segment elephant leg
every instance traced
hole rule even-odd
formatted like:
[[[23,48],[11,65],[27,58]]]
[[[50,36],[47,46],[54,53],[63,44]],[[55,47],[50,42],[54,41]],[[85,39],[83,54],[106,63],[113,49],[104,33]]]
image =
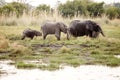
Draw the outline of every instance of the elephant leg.
[[[89,33],[89,37],[93,37],[93,31],[90,31]]]
[[[86,34],[86,36],[92,37],[92,31],[88,30],[87,30],[85,34]]]
[[[33,36],[29,37],[32,39],[35,37]]]
[[[71,36],[68,30],[67,32],[67,40],[69,40]]]
[[[45,40],[47,36],[47,34],[43,34],[43,39]]]
[[[25,39],[25,35],[23,35],[21,39],[22,40],[24,40]]]
[[[61,34],[60,29],[56,29],[55,34],[55,35],[58,41],[59,39],[60,41],[60,36]]]
[[[58,41],[59,39],[60,41],[60,36],[56,35],[55,35]]]
[[[60,41],[60,33],[58,34],[57,32],[55,35],[58,41],[59,39]]]
[[[86,30],[85,33],[86,36],[89,36],[90,31],[88,30]]]
[[[43,40],[45,40],[47,35],[46,31],[43,30]]]
[[[100,32],[97,32],[93,31],[92,34],[92,38],[94,38],[98,37],[99,33]]]

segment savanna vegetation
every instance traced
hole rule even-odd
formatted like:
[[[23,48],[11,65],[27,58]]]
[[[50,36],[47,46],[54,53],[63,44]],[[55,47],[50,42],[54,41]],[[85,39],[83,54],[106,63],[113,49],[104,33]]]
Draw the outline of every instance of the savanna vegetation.
[[[50,8],[50,6],[44,5],[39,5],[38,7],[34,7],[28,4],[19,2],[6,3],[4,0],[1,0],[0,7],[0,60],[9,60],[9,59],[14,61],[15,62],[10,64],[14,65],[18,68],[39,68],[44,70],[48,69],[49,70],[53,70],[61,68],[65,65],[68,65],[76,67],[84,64],[88,65],[101,65],[116,66],[120,66],[120,58],[115,57],[115,55],[120,55],[120,19],[119,21],[120,15],[120,4],[116,3],[112,5],[107,5],[103,3],[96,3],[89,0],[80,0],[68,1],[64,4],[58,3],[57,8],[55,9]],[[104,37],[100,35],[99,38],[94,39],[85,36],[76,38],[72,37],[68,40],[66,39],[66,35],[62,32],[61,40],[57,41],[55,37],[53,35],[49,35],[46,40],[43,40],[42,37],[36,37],[32,40],[28,38],[24,39],[26,40],[21,40],[22,33],[24,29],[29,28],[41,31],[40,26],[43,22],[47,20],[56,21],[61,21],[65,23],[69,28],[69,24],[72,20],[76,20],[75,19],[83,20],[87,20],[89,19],[98,23],[101,27],[106,36],[107,37]]]

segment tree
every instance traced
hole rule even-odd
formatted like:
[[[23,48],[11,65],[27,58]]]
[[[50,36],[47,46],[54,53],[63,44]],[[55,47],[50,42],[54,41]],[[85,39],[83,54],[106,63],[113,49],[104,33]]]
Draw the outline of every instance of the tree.
[[[17,16],[18,17],[20,17],[27,9],[27,5],[22,3],[17,2],[13,2],[9,4],[12,5],[12,6],[14,9]]]
[[[3,6],[2,6],[0,10],[1,14],[4,14],[5,16],[9,16],[14,13],[15,16],[15,13],[17,17],[20,17],[27,9],[27,8],[26,4],[15,2],[11,2],[13,3],[9,3]]]
[[[87,13],[86,6],[88,5],[85,5],[84,1],[80,0],[75,0],[73,1],[68,1],[64,4],[60,4],[58,7],[58,11],[65,17],[73,17],[74,15],[78,15],[76,16],[81,15],[86,15]],[[87,3],[87,0],[86,1]]]
[[[1,8],[1,14],[2,14],[6,16],[10,16],[12,13],[13,15],[14,9],[12,6],[12,5],[9,4],[4,6]]]
[[[104,3],[103,2],[101,3],[92,3],[88,5],[87,10],[89,11],[89,15],[92,17],[95,17],[102,16],[102,15],[104,12],[104,6],[103,8]]]
[[[75,13],[74,4],[73,4],[69,1],[68,0],[66,4],[60,4],[58,7],[58,11],[61,13],[59,14],[63,14],[61,15],[65,17],[71,16],[70,17],[74,16]]]
[[[45,12],[50,12],[50,6],[45,5],[47,4],[41,4],[43,5],[38,5],[40,6],[36,7],[36,10],[38,13],[42,11]]]
[[[120,8],[113,6],[110,7],[106,9],[106,14],[110,20],[111,19],[120,18]]]

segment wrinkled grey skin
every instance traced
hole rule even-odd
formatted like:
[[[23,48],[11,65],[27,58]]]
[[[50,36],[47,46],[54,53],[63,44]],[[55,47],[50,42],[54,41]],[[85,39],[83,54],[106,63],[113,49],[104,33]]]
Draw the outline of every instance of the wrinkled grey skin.
[[[68,38],[68,31],[66,30],[68,30],[66,25],[64,23],[60,22],[45,22],[41,27],[41,29],[43,33],[43,39],[45,40],[47,35],[50,34],[54,34],[56,36],[57,40],[60,40],[61,32],[65,33],[66,35],[67,33],[67,40]]]
[[[101,28],[98,24],[94,22],[89,20],[84,21],[76,20],[75,20],[70,23],[69,32],[72,36],[76,37],[83,36],[85,35],[93,38],[97,38],[99,35],[100,32],[103,36],[105,36]]]
[[[36,36],[42,36],[42,33],[38,31],[30,29],[31,28],[28,28],[23,31],[22,40],[23,40],[27,37],[33,39],[35,35]]]

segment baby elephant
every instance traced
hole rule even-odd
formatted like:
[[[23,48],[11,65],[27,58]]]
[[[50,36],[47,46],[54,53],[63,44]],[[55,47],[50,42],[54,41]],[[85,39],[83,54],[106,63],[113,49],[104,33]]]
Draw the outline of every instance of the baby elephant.
[[[31,28],[28,28],[23,31],[22,40],[26,38],[24,37],[27,37],[33,39],[35,35],[36,36],[42,36],[42,33],[38,31],[30,29]]]

